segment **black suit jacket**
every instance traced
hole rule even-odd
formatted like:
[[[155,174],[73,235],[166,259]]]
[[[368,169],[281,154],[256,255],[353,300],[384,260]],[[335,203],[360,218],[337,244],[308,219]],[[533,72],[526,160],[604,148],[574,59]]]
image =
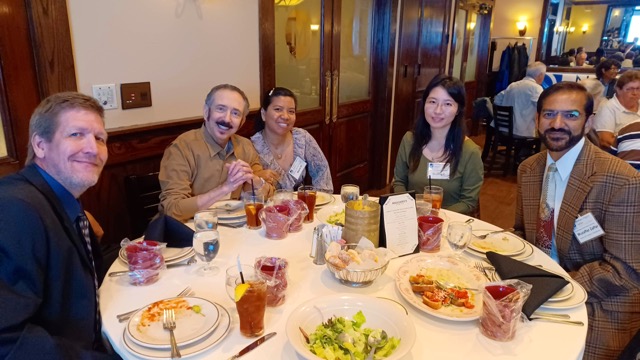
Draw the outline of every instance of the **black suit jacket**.
[[[17,173],[0,179],[0,358],[12,359],[89,359],[112,358],[105,354],[95,351],[96,337],[96,305],[92,266],[83,244],[84,240],[78,232],[73,222],[68,218],[60,201],[34,165],[30,165]],[[101,257],[98,245],[93,237],[92,246],[97,268],[101,268]]]

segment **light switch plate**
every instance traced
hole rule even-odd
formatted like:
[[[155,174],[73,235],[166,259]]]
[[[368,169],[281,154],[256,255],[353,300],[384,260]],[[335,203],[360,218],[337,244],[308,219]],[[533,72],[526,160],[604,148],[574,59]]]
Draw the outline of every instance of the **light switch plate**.
[[[120,85],[121,101],[123,110],[128,109],[146,107],[151,107],[152,105],[150,82],[141,82],[137,83],[123,83]]]
[[[107,84],[103,85],[92,85],[93,96],[102,106],[105,110],[112,109],[117,109],[118,107],[116,92],[116,88],[115,84]]]

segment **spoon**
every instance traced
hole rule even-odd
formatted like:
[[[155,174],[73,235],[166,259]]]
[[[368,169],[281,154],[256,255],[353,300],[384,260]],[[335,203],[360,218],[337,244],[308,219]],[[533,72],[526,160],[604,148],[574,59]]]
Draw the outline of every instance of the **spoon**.
[[[348,343],[352,345],[353,345],[354,341],[354,339],[348,334],[344,332],[343,332],[338,335],[337,340],[342,343]],[[353,353],[349,348],[342,346],[344,349],[348,350],[351,358],[351,360],[355,360],[355,357]]]
[[[373,356],[377,348],[385,346],[388,341],[388,336],[385,330],[375,330],[370,333],[368,337],[367,342],[370,347],[370,351],[367,357],[368,360],[373,360]]]

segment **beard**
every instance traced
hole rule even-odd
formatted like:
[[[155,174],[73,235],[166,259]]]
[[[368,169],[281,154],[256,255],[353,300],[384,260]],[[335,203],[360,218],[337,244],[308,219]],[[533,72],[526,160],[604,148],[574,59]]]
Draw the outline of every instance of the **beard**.
[[[543,143],[549,151],[555,152],[559,152],[567,150],[571,148],[577,144],[584,136],[584,127],[580,132],[580,134],[576,135],[565,129],[557,129],[551,128],[544,131],[540,138]],[[554,137],[557,137],[559,135],[564,135],[569,138],[560,141],[551,139]]]

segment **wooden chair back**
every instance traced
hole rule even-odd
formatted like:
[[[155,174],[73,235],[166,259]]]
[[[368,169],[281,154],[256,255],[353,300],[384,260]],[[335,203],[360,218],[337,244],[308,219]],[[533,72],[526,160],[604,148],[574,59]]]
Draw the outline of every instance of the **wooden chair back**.
[[[158,213],[159,197],[161,190],[157,172],[141,175],[132,175],[126,176],[124,182],[127,199],[126,203],[129,212],[131,228],[130,237],[133,239],[141,236],[144,232],[151,219]]]

